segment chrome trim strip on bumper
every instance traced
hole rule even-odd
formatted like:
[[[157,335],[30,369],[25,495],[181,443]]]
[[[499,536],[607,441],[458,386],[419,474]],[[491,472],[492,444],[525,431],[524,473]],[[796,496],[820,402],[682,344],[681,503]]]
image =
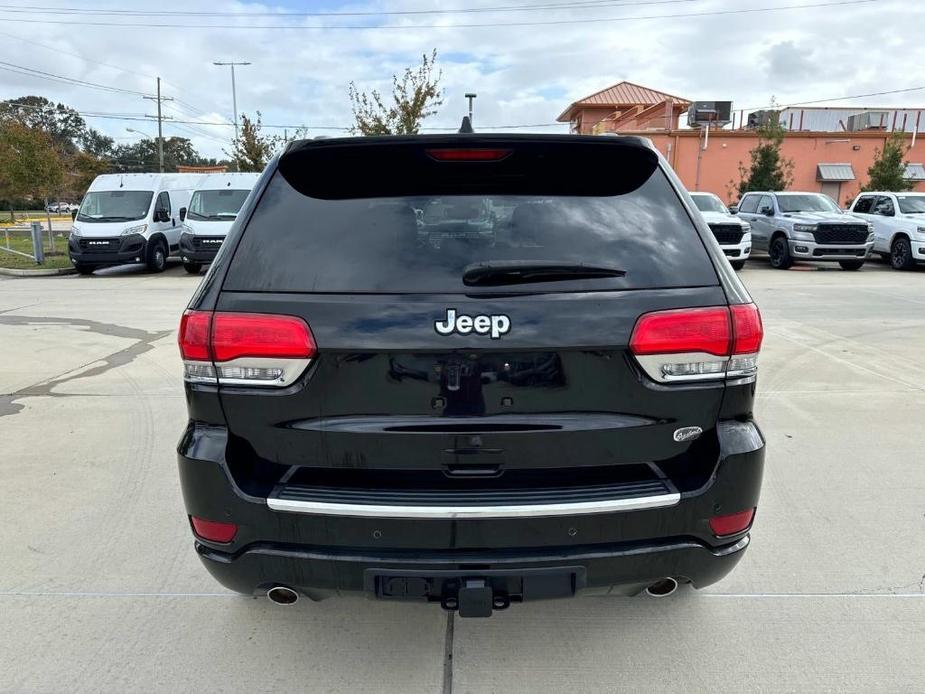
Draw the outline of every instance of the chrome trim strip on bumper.
[[[267,506],[275,511],[321,515],[384,518],[425,519],[463,519],[526,518],[564,516],[643,510],[673,506],[679,503],[681,495],[677,492],[656,495],[608,501],[597,501],[548,504],[481,506],[437,506],[360,504],[288,500],[267,498]]]
[[[712,553],[716,556],[726,556],[735,553],[744,549],[750,544],[750,535],[746,535],[732,545],[718,550],[713,550]]]

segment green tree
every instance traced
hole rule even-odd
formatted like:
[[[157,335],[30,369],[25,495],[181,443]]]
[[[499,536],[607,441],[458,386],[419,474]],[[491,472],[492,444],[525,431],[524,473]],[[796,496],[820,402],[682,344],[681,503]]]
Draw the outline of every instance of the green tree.
[[[106,159],[112,156],[114,148],[114,139],[92,128],[88,128],[82,136],[80,142],[82,150],[86,153],[99,159]]]
[[[241,116],[241,123],[239,135],[233,142],[231,151],[225,151],[226,155],[230,157],[237,171],[248,172],[262,172],[271,158],[284,143],[281,137],[262,134],[262,119],[261,114],[258,110],[253,120],[243,113]]]
[[[0,197],[9,203],[18,198],[28,198],[44,200],[54,195],[60,188],[64,179],[64,168],[60,154],[48,133],[38,128],[32,128],[15,121],[0,121]],[[12,207],[10,207],[11,220],[14,218]]]
[[[66,162],[66,170],[60,199],[75,202],[84,194],[95,177],[101,174],[108,173],[113,169],[110,160],[100,158],[83,151],[79,151],[69,157]]]
[[[786,132],[775,116],[765,124],[757,128],[758,142],[750,153],[751,162],[748,168],[740,161],[739,168],[740,180],[738,184],[730,182],[731,191],[737,192],[740,198],[745,192],[756,190],[781,191],[786,190],[792,183],[794,162],[782,156],[781,149]]]
[[[18,122],[28,127],[45,131],[62,151],[74,152],[87,131],[86,123],[76,110],[61,103],[54,103],[44,97],[31,95],[0,102],[0,121],[6,122],[11,121]]]
[[[875,159],[868,170],[869,182],[862,187],[862,191],[885,191],[900,192],[910,190],[914,187],[913,182],[905,178],[906,164],[905,155],[908,150],[906,145],[904,133],[896,131],[885,139],[883,148],[875,150]]]
[[[159,166],[159,157],[157,140],[145,138],[136,142],[117,146],[111,151],[112,170],[119,173],[146,172],[158,171]],[[178,137],[166,137],[163,144],[164,154],[164,168],[166,172],[175,172],[178,165],[198,165],[203,159],[194,147],[188,138]]]
[[[380,92],[372,89],[369,93],[361,92],[353,81],[349,85],[348,90],[355,122],[350,132],[366,136],[375,135],[409,135],[418,134],[422,123],[426,118],[435,114],[443,103],[443,95],[439,85],[443,72],[435,72],[437,53],[435,48],[429,56],[424,53],[420,66],[406,68],[401,76],[393,75],[391,103],[386,103]]]

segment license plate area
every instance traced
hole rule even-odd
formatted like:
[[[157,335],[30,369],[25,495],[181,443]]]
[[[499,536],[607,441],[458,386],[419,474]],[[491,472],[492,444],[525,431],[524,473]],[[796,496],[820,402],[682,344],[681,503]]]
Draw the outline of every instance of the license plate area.
[[[559,567],[513,570],[468,569],[411,571],[400,569],[393,570],[369,569],[364,574],[365,589],[378,599],[438,602],[447,610],[459,610],[460,617],[486,617],[491,615],[493,609],[506,609],[512,602],[571,597],[586,584],[586,569],[581,566]]]

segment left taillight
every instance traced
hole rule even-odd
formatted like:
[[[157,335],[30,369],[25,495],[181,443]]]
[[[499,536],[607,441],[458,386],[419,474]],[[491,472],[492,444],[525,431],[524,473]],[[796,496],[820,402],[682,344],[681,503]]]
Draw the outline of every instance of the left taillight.
[[[757,359],[763,336],[763,329],[759,312],[754,303],[729,307],[724,306],[658,311],[644,314],[637,320],[629,343],[630,351],[649,376],[654,380],[665,383],[675,382],[717,380],[729,377],[740,378],[754,378],[757,371]]]
[[[245,386],[259,386],[280,387],[289,385],[301,375],[317,352],[317,347],[308,324],[298,316],[221,312],[186,311],[181,320],[178,340],[184,364],[184,379],[190,382]]]

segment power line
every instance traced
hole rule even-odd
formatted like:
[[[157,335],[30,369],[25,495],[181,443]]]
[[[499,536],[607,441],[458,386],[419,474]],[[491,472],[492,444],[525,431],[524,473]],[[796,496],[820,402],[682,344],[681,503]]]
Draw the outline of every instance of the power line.
[[[15,73],[52,81],[62,82],[113,93],[121,93],[130,94],[136,96],[148,97],[147,93],[87,81],[47,72],[33,68],[13,64],[8,62],[0,61],[0,69]]]
[[[881,2],[885,0],[833,0],[828,2],[819,2],[810,4],[728,10],[652,15],[640,15],[625,17],[610,17],[536,21],[451,24],[390,24],[368,25],[266,25],[236,24],[230,25],[212,24],[206,25],[187,23],[146,23],[106,22],[70,20],[5,18],[9,22],[41,24],[59,24],[108,27],[163,28],[192,29],[199,31],[203,29],[254,30],[397,30],[448,29],[518,27],[572,25],[620,22],[726,16],[834,7],[854,6]]]
[[[0,10],[14,13],[98,16],[120,16],[139,17],[162,16],[217,17],[359,17],[434,15],[512,12],[552,11],[571,9],[584,9],[673,4],[704,1],[700,0],[578,0],[571,2],[550,2],[539,4],[490,6],[486,7],[388,11],[315,11],[238,12],[220,11],[136,10],[18,5],[0,4]]]
[[[97,65],[138,77],[154,80],[157,76],[130,70],[105,62],[89,58],[83,55],[61,49],[55,46],[36,41],[5,32],[0,32],[0,35],[31,45],[43,48],[50,51],[77,58],[87,63]],[[177,102],[185,104],[194,111],[201,113],[207,113],[216,109],[206,109],[181,100],[175,97]],[[178,86],[171,83],[166,80],[162,80],[164,84],[171,86],[174,90],[186,93],[193,93],[188,90],[183,89]]]

